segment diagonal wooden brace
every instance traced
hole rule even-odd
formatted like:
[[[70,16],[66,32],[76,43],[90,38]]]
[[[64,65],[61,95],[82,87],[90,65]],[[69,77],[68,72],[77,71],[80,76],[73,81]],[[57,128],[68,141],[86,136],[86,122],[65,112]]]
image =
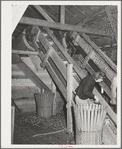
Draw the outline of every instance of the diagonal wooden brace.
[[[48,60],[49,56],[51,56],[53,49],[51,46],[48,51],[45,55],[45,57],[43,63],[41,63],[41,67],[44,68],[45,68],[46,63]]]
[[[88,54],[84,60],[82,67],[82,68],[86,68],[85,67],[89,60],[92,56],[93,51],[91,50]]]

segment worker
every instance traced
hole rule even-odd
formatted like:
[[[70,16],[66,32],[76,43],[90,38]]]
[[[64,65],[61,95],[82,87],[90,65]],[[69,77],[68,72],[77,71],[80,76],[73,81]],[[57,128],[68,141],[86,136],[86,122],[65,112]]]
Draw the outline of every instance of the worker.
[[[105,73],[101,71],[97,72],[92,75],[89,75],[82,79],[82,80],[79,85],[76,89],[75,92],[76,94],[75,98],[75,102],[78,104],[89,104],[93,102],[98,103],[99,103],[99,99],[96,95],[95,96],[92,92],[95,86],[96,82],[102,82],[104,77],[105,77]]]

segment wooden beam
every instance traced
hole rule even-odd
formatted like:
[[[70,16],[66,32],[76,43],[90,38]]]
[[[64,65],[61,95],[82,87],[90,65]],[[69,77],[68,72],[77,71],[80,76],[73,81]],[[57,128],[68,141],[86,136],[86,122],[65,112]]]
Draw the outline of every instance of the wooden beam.
[[[25,75],[29,76],[31,80],[35,85],[41,89],[43,89],[47,91],[51,91],[50,90],[43,82],[29,67],[25,64],[17,54],[13,54],[12,57],[12,62],[13,64],[17,64],[18,68],[19,66],[20,68],[25,74]]]
[[[49,23],[50,22],[54,22],[53,21],[50,17],[49,18],[46,12],[39,6],[38,5],[34,5],[33,4],[34,8],[36,8],[37,11],[46,18],[48,18]]]
[[[73,65],[72,64],[68,64],[67,67],[67,106],[66,104],[67,110],[67,132],[72,133],[73,129],[73,123],[72,112],[72,108],[71,104],[73,99]]]
[[[82,32],[90,34],[101,35],[106,36],[110,36],[114,35],[110,33],[106,33],[102,30],[98,30],[91,28],[84,28],[79,25],[80,26],[76,25],[63,24],[56,22],[49,22],[44,20],[31,18],[27,17],[22,17],[19,23],[22,24],[34,25],[39,26],[52,28],[61,30],[74,31],[78,32]]]
[[[13,55],[14,54],[18,54],[31,55],[38,55],[38,52],[26,51],[14,50],[12,50]]]
[[[63,5],[59,6],[61,7],[61,12],[60,21],[63,25],[65,22],[65,6]]]

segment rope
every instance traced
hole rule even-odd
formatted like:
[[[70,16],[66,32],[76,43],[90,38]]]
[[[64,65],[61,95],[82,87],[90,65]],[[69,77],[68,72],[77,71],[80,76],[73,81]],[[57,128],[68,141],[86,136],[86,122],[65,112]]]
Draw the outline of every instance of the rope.
[[[45,133],[41,134],[37,134],[32,137],[36,137],[42,135],[54,134],[60,132],[65,131],[67,129],[62,129],[64,130],[61,130],[53,132]]]

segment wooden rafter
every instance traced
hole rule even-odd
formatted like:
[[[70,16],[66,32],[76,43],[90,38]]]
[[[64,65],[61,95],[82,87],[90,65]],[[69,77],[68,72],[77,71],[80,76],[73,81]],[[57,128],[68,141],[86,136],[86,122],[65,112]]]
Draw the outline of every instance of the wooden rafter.
[[[38,52],[26,51],[14,50],[12,50],[12,53],[18,54],[31,55],[38,55]]]
[[[63,24],[55,22],[51,22],[43,20],[37,19],[26,17],[22,17],[19,23],[22,24],[34,25],[39,26],[52,28],[56,29],[63,30],[73,31],[86,33],[90,34],[94,34],[98,35],[98,34],[100,35],[107,36],[111,36],[114,34],[108,33],[103,32],[105,31],[99,30],[98,30],[90,28],[84,28],[80,26],[76,25]]]

